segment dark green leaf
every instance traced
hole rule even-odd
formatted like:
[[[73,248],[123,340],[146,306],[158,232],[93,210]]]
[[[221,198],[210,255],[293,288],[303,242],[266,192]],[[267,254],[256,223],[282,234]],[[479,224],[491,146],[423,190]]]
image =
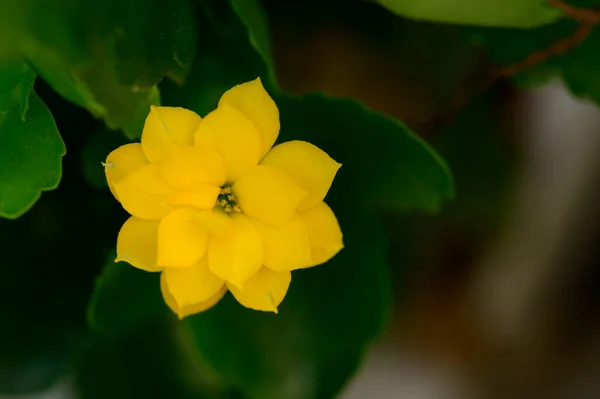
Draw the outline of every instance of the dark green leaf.
[[[463,0],[375,0],[393,12],[407,17],[439,22],[474,25],[530,28],[552,22],[559,18],[561,14],[558,10],[550,7],[545,0],[472,0],[467,3]]]
[[[521,29],[485,28],[465,28],[465,32],[472,44],[484,47],[494,64],[499,67],[520,63],[533,53],[543,50],[551,46],[559,40],[571,36],[577,28],[577,22],[563,19],[553,24],[534,29],[525,30]],[[522,73],[515,76],[515,81],[526,87],[531,87],[546,83],[550,79],[557,76],[561,73],[553,63],[554,59],[551,59],[532,69],[527,69]]]
[[[17,218],[27,211],[39,198],[42,191],[56,188],[59,183],[62,171],[61,159],[66,151],[51,114],[44,104],[33,91],[34,74],[24,63],[1,63],[0,68],[0,217]]]
[[[139,137],[150,105],[159,103],[159,97],[155,85],[167,74],[181,83],[188,71],[195,51],[196,30],[195,23],[188,0],[117,1],[113,0],[99,2],[87,1],[57,7],[55,2],[49,0],[39,1],[25,0],[16,4],[6,5],[0,18],[0,36],[11,36],[16,40],[0,42],[0,53],[11,53],[26,57],[40,76],[64,97],[77,104],[85,107],[97,117],[103,117],[110,128],[122,128],[129,138]]]
[[[318,146],[343,165],[329,194],[366,206],[395,210],[412,210],[437,211],[443,201],[452,197],[454,193],[451,173],[442,159],[422,140],[397,120],[370,110],[355,100],[328,98],[322,95],[313,94],[301,97],[277,96],[276,101],[280,109],[281,129],[279,141],[306,140]]]
[[[571,44],[566,44],[578,29],[578,23],[570,20],[562,20],[547,26],[530,30],[504,29],[480,29],[468,30],[473,42],[482,44],[490,55],[493,62],[500,66],[514,64],[524,60],[531,55],[542,52],[558,43],[557,50],[559,54],[548,57],[544,62],[515,76],[515,80],[518,84],[529,87],[545,83],[551,78],[560,77],[575,95],[584,98],[589,98],[600,104],[600,78],[597,72],[600,67],[600,59],[597,54],[600,46],[600,29],[596,28],[588,35],[582,43],[570,48]],[[564,48],[569,51],[558,51]]]
[[[268,88],[272,86],[273,70],[267,59],[270,53],[265,26],[262,21],[262,12],[254,1],[246,3],[217,0],[199,1],[199,50],[185,85],[180,87],[167,80],[160,86],[164,105],[181,106],[193,110],[203,116],[216,108],[219,98],[225,91],[238,84],[261,77],[264,85]],[[255,38],[253,47],[249,34]],[[239,19],[243,14],[244,20]]]
[[[110,258],[101,275],[97,278],[94,292],[88,310],[88,323],[93,330],[103,333],[110,334],[118,333],[132,329],[160,314],[165,313],[167,309],[162,298],[160,288],[160,273],[152,273],[139,270],[124,262],[114,263],[114,252]]]
[[[579,46],[564,56],[551,61],[561,72],[562,77],[570,89],[577,97],[588,98],[600,105],[600,76],[598,72],[600,69],[600,59],[599,55],[600,41],[600,28],[595,28],[585,41]]]
[[[32,90],[35,79],[35,74],[26,63],[15,61],[5,61],[0,64],[0,116],[4,117],[16,107],[18,109],[20,117],[24,120],[29,104],[29,97]]]
[[[269,77],[272,85],[277,85],[277,81],[275,71],[274,60],[272,52],[270,34],[267,17],[260,1],[258,0],[230,0],[233,9],[237,14],[240,19],[247,28],[250,42],[255,49],[263,58],[267,64]]]
[[[106,124],[112,129],[121,129],[130,140],[141,137],[143,126],[151,106],[160,104],[160,98],[158,90],[155,86],[144,88],[119,83],[110,65],[100,59],[93,61],[89,69],[70,73],[68,65],[49,62],[41,57],[33,60],[33,65],[41,76],[58,92],[64,97],[76,104],[89,110],[94,116],[103,118]]]

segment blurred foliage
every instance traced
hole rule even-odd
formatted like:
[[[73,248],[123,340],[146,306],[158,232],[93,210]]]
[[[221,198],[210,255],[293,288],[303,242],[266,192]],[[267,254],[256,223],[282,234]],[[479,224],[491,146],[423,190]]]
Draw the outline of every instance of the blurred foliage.
[[[196,27],[188,0],[119,1],[113,0],[100,2],[88,1],[73,2],[35,1],[4,0],[0,17],[0,50],[7,54],[27,60],[36,72],[64,97],[78,105],[84,107],[96,116],[104,118],[109,127],[122,129],[130,139],[140,137],[149,104],[159,104],[159,95],[155,85],[167,74],[178,82],[182,82],[195,54]]]
[[[471,42],[482,46],[495,64],[501,66],[511,65],[522,61],[532,54],[543,53],[552,47],[551,56],[541,57],[543,62],[539,64],[535,63],[513,77],[517,83],[526,87],[534,87],[546,83],[553,78],[561,78],[576,96],[590,99],[600,104],[600,82],[596,79],[598,67],[600,69],[600,58],[598,50],[600,46],[600,28],[592,26],[590,33],[584,32],[578,22],[567,19],[562,19],[551,24],[531,30],[513,29],[489,28],[466,29],[465,31]],[[597,0],[586,0],[582,1],[569,1],[573,4],[590,7],[600,5]]]
[[[376,0],[381,4],[397,14],[407,17],[439,22],[475,25],[510,27],[530,28],[552,22],[559,18],[561,13],[547,4],[545,0],[472,0],[467,3],[462,0],[422,0],[418,1],[408,0]]]
[[[412,18],[475,25],[462,27],[409,22],[367,2],[334,0],[290,3],[241,0],[60,1],[2,0],[0,18],[0,217],[0,240],[4,250],[0,273],[5,285],[0,302],[3,327],[0,331],[0,392],[18,393],[42,390],[68,373],[80,398],[334,398],[356,370],[369,346],[381,335],[390,316],[392,282],[390,253],[396,267],[393,276],[404,276],[430,263],[443,267],[441,258],[451,252],[430,251],[467,238],[480,241],[497,229],[510,206],[507,194],[516,156],[514,144],[504,135],[514,129],[498,122],[496,89],[475,98],[445,126],[427,123],[455,101],[474,76],[484,76],[497,66],[513,65],[573,34],[579,26],[537,0],[515,1],[480,0],[467,7],[437,0],[417,2],[379,1],[401,15]],[[126,215],[108,191],[101,163],[112,149],[139,137],[151,103],[186,107],[203,116],[215,108],[223,91],[259,76],[280,108],[281,130],[279,141],[307,140],[323,149],[343,165],[326,200],[336,213],[344,234],[345,250],[324,265],[295,273],[293,284],[277,315],[243,309],[229,295],[211,310],[178,322],[161,299],[158,276],[112,261],[117,233]],[[355,84],[351,77],[366,75],[404,102],[386,104],[389,115],[371,110],[363,101],[322,94],[290,94],[282,82],[294,81],[276,66],[298,48],[272,43],[271,23],[280,31],[323,32],[334,16],[339,26],[365,28],[352,32],[368,51],[332,61],[341,88]],[[515,81],[527,87],[560,75],[575,94],[600,101],[598,41],[600,34],[597,28],[583,42],[516,75]],[[334,29],[322,35],[336,58],[341,54]],[[317,56],[293,66],[297,71],[319,68]],[[579,6],[598,6],[597,0],[571,1]],[[429,135],[430,145],[407,126]],[[458,198],[449,205],[443,205],[454,197],[456,179]],[[405,124],[394,118],[400,115],[410,120]]]

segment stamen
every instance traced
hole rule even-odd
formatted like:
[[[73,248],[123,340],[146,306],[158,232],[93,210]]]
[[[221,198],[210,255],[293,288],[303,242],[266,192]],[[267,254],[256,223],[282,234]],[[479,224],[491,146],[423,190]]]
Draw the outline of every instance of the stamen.
[[[221,207],[225,213],[238,212],[238,213],[242,212],[241,207],[237,203],[237,199],[230,186],[226,187],[222,187],[219,192],[215,205],[217,207]]]

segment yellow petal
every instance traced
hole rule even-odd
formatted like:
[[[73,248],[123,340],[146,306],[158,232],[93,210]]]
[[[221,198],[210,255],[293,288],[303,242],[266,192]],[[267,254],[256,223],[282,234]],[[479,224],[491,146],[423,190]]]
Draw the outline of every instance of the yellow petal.
[[[288,222],[278,228],[253,219],[253,222],[261,238],[264,252],[264,258],[263,265],[275,271],[288,271],[308,267],[313,265],[311,254],[311,249],[308,231],[304,222],[295,214]]]
[[[124,145],[111,152],[108,156],[104,165],[106,178],[110,189],[114,196],[118,200],[114,186],[115,183],[123,179],[125,176],[147,164],[148,162],[139,143],[133,143]]]
[[[265,311],[278,312],[277,308],[284,298],[286,294],[291,281],[291,272],[279,272],[273,271],[263,266],[244,286],[242,290],[230,284],[227,284],[228,288],[240,304],[248,308],[256,310]]]
[[[321,264],[326,262],[338,253],[343,247],[342,233],[337,220],[332,210],[323,201],[314,207],[298,214],[306,225],[311,242],[313,265]]]
[[[200,147],[213,146],[219,153],[224,163],[228,181],[232,182],[236,180],[249,169],[257,164],[260,158],[261,138],[253,123],[238,110],[229,105],[224,104],[206,116],[202,121],[195,135],[195,145]]]
[[[171,310],[177,315],[180,320],[188,316],[205,311],[217,304],[228,290],[224,284],[219,291],[207,300],[194,304],[180,307],[173,296],[169,291],[169,290],[164,273],[161,274],[160,285],[164,300]]]
[[[157,264],[157,251],[158,233],[159,221],[154,221],[144,220],[134,217],[130,217],[124,224],[119,233],[117,241],[117,257],[116,262],[120,261],[124,261],[140,269],[153,272],[163,270]]]
[[[162,179],[160,169],[158,165],[149,164],[142,167],[131,173],[121,180],[115,183],[114,187],[118,195],[119,200],[127,212],[142,219],[160,219],[166,215],[171,209],[168,203],[169,198],[175,194],[175,190],[171,187]]]
[[[226,177],[224,166],[220,156],[217,151],[209,147],[180,146],[170,152],[164,159],[162,166],[162,173],[165,180],[172,186],[178,190],[185,190],[193,186],[201,184],[211,185],[219,187],[225,183]]]
[[[231,217],[231,222],[227,229],[221,234],[212,234],[210,240],[208,252],[208,259],[210,270],[218,276],[230,283],[241,287],[247,280],[259,270],[263,261],[263,251],[260,237],[255,228],[245,215],[239,214],[233,214]]]
[[[232,228],[234,223],[231,217],[222,210],[214,207],[211,211],[205,212],[200,213],[197,218],[199,222],[209,230],[213,234],[221,236],[226,235]]]
[[[203,302],[209,299],[222,289],[224,284],[224,280],[218,277],[209,270],[208,265],[207,258],[203,257],[201,260],[191,267],[183,268],[168,268],[164,270],[163,275],[168,286],[168,290],[177,303],[179,308]]]
[[[306,196],[298,206],[298,210],[304,210],[313,207],[324,199],[330,187],[337,172],[341,165],[334,160],[326,153],[317,147],[305,141],[291,141],[277,145],[261,160],[260,164],[274,167],[284,172],[298,184],[298,185],[307,192]]]
[[[219,194],[220,188],[216,186],[198,185],[187,190],[186,192],[178,193],[173,196],[169,199],[168,204],[176,206],[182,206],[193,207],[199,209],[208,210],[213,208]]]
[[[160,163],[175,145],[193,145],[193,136],[201,121],[201,117],[189,110],[182,108],[153,106],[146,120],[141,140],[141,144],[144,152],[148,160],[152,163]]]
[[[201,211],[189,208],[181,208],[173,211],[166,216],[161,222],[158,231],[158,243],[157,264],[164,267],[172,267],[177,268],[184,267],[190,267],[199,261],[207,252],[209,236],[209,232],[196,218]]]
[[[236,182],[232,187],[234,193],[243,212],[252,217],[273,225],[281,225],[289,220],[293,215],[298,205],[307,193],[299,187],[294,181],[283,172],[269,166],[260,165],[252,169]]]
[[[280,127],[279,116],[279,112],[275,103],[265,90],[259,77],[258,78],[253,81],[241,84],[236,86],[224,93],[219,102],[219,107],[227,104],[239,110],[254,123],[261,137],[261,147],[260,156],[263,156],[272,146],[277,139]]]

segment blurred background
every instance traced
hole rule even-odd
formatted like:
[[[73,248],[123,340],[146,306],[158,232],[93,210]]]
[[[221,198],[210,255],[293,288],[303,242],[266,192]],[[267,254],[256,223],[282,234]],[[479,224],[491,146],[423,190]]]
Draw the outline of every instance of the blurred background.
[[[556,398],[589,399],[600,397],[600,252],[597,245],[600,239],[600,107],[572,97],[560,81],[552,79],[546,86],[526,91],[518,90],[510,81],[499,81],[483,94],[475,91],[457,112],[456,99],[472,90],[490,68],[490,60],[466,38],[464,28],[404,20],[369,2],[356,2],[342,9],[327,6],[330,2],[287,2],[265,1],[270,18],[277,70],[283,89],[298,93],[321,91],[336,97],[356,97],[372,108],[398,118],[423,137],[445,158],[454,174],[458,196],[438,214],[383,215],[391,239],[390,254],[394,279],[394,307],[390,324],[379,342],[365,356],[365,361],[340,397],[344,399]],[[63,162],[79,164],[79,153],[86,150],[85,140],[75,131],[94,126],[92,118],[78,110],[77,114],[40,83],[38,91],[52,110],[70,151]],[[83,214],[88,206],[95,219],[85,222],[112,232],[119,224],[103,223],[103,212],[111,213],[117,205],[103,197],[83,204],[77,201],[81,176],[65,176],[61,189]],[[27,214],[43,242],[55,233],[45,231],[41,216],[52,217],[52,206],[65,206],[61,194],[50,192]],[[77,398],[70,376],[40,395],[0,395],[0,399],[32,399]],[[41,358],[32,378],[62,364],[52,353],[45,357],[34,347],[44,333],[32,332],[30,354]],[[91,278],[97,270],[81,269],[81,298],[89,296]],[[75,314],[65,315],[64,325],[74,325],[73,334],[84,328]],[[103,246],[81,248],[81,257]],[[36,262],[45,262],[41,254],[31,254]],[[62,242],[71,249],[76,242]]]
[[[452,398],[594,398],[600,396],[600,333],[597,314],[600,301],[600,274],[598,206],[600,199],[600,109],[593,103],[575,99],[557,78],[540,88],[522,92],[506,81],[499,81],[485,94],[474,95],[458,114],[453,111],[456,98],[490,67],[482,54],[467,48],[460,28],[398,19],[373,4],[362,4],[346,14],[331,13],[316,27],[306,27],[300,14],[307,8],[273,4],[273,29],[279,70],[283,86],[298,92],[321,90],[335,96],[356,96],[375,109],[397,117],[430,142],[447,161],[456,179],[457,197],[438,215],[392,216],[386,220],[392,238],[391,257],[395,279],[395,303],[393,320],[381,341],[368,356],[360,372],[341,397],[346,399],[373,398],[447,399]]]

